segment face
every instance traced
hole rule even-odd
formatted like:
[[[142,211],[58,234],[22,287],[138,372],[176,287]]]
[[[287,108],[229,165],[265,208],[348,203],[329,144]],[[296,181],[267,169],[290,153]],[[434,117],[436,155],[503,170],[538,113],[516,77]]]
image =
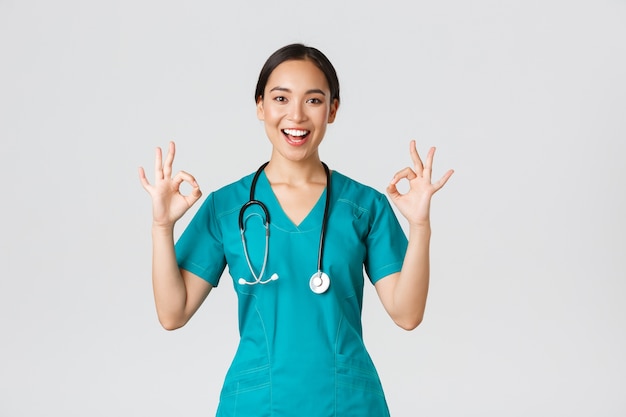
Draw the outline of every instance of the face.
[[[325,135],[327,124],[334,121],[338,107],[338,101],[331,99],[328,83],[322,71],[312,62],[305,60],[290,60],[282,63],[276,67],[270,76],[264,90],[264,98],[257,101],[257,115],[260,120],[264,121],[266,133],[273,146],[272,158],[282,158],[292,161],[319,161],[318,148]]]

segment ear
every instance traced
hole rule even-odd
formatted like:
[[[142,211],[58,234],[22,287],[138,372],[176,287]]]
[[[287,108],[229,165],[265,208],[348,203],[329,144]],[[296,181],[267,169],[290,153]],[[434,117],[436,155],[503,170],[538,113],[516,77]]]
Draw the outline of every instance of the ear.
[[[332,104],[331,104],[329,112],[328,121],[329,124],[334,122],[339,106],[339,101],[336,99],[334,99]]]
[[[260,95],[257,99],[256,110],[257,108],[257,116],[258,120],[263,121],[264,121],[264,114],[263,103],[263,99]]]

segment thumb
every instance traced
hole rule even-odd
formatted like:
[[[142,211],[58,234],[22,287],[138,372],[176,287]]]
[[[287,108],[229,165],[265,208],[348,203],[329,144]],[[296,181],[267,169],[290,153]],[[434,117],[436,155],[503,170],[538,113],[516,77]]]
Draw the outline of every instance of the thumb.
[[[187,197],[187,200],[190,206],[194,204],[199,200],[202,195],[202,193],[197,182],[193,181],[192,184],[193,187],[190,193]]]
[[[392,201],[396,202],[394,201],[401,196],[401,195],[397,188],[395,183],[390,183],[386,189],[387,193],[392,200]]]

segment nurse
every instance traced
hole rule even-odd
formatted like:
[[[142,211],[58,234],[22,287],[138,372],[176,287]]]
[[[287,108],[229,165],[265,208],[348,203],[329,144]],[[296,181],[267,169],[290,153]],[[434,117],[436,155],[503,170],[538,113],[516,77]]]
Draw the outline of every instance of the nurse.
[[[153,230],[152,280],[158,317],[162,326],[170,331],[186,324],[219,281],[227,265],[238,299],[240,343],[221,390],[217,416],[389,416],[389,412],[379,377],[362,340],[361,313],[365,277],[373,284],[386,311],[397,325],[409,331],[420,325],[424,312],[429,282],[430,201],[434,193],[443,187],[454,171],[450,170],[434,183],[430,178],[435,150],[431,148],[423,161],[413,140],[408,148],[413,164],[395,173],[387,189],[388,196],[408,222],[408,240],[385,195],[344,175],[323,163],[318,152],[328,124],[335,120],[340,103],[339,82],[332,64],[320,50],[300,44],[283,46],[268,58],[260,73],[254,97],[258,116],[273,147],[268,163],[243,178],[210,193],[175,244],[173,226],[202,195],[195,177],[183,171],[173,174],[175,145],[171,142],[164,161],[161,150],[156,148],[154,181],[149,182],[143,169],[138,170],[141,183],[152,198]],[[400,193],[396,186],[402,179],[409,182],[408,192]],[[180,192],[183,181],[193,188],[187,196]]]

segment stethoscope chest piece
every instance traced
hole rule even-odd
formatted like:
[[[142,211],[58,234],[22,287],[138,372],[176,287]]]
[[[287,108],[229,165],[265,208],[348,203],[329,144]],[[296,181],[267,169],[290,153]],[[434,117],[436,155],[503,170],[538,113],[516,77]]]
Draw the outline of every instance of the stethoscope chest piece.
[[[314,293],[318,294],[322,294],[328,290],[330,284],[330,280],[328,275],[323,272],[319,271],[314,273],[310,279],[309,284],[310,288]]]

